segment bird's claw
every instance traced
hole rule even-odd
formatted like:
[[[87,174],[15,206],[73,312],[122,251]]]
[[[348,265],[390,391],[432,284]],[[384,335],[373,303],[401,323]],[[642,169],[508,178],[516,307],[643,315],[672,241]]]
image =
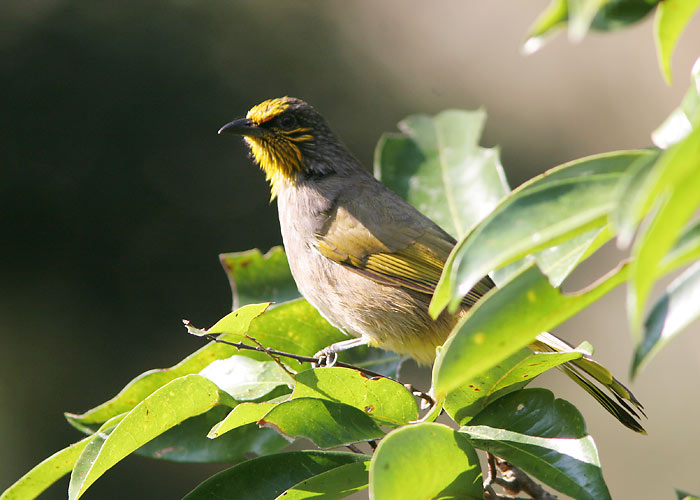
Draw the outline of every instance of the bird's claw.
[[[329,368],[334,366],[337,361],[338,357],[338,353],[332,348],[334,346],[329,346],[317,352],[314,356],[318,361],[317,363],[313,363],[313,368]]]

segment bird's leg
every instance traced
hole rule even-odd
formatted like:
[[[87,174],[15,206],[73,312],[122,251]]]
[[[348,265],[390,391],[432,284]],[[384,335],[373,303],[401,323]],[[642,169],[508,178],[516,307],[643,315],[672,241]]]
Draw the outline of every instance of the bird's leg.
[[[318,367],[331,367],[337,362],[338,353],[352,348],[367,344],[368,340],[363,337],[350,339],[332,344],[317,352],[313,357],[318,358]]]

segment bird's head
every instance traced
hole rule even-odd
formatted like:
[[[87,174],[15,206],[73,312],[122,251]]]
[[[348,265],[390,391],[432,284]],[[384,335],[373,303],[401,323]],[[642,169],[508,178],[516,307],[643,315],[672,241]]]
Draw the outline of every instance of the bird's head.
[[[264,101],[250,109],[245,118],[235,120],[225,125],[219,130],[219,134],[228,133],[242,136],[249,147],[255,161],[265,173],[270,184],[273,199],[283,183],[295,184],[300,177],[321,176],[335,170],[333,159],[345,154],[345,149],[331,131],[322,116],[306,102],[289,96]]]

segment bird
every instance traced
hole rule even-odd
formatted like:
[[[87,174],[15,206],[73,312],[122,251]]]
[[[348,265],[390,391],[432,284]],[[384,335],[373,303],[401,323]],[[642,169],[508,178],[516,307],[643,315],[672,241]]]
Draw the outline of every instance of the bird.
[[[456,242],[453,237],[370,174],[335,134],[320,113],[303,100],[286,96],[266,100],[252,107],[245,116],[225,124],[217,133],[242,136],[253,160],[263,171],[270,185],[271,201],[276,199],[283,243],[293,277],[301,294],[328,322],[352,337],[327,347],[316,354],[332,365],[338,352],[360,345],[370,345],[412,357],[420,364],[433,363],[437,346],[442,345],[460,318],[496,284],[486,275],[465,296],[457,313],[444,311],[435,319],[428,314],[428,306],[447,259]],[[625,426],[637,432],[646,433],[640,422],[644,408],[631,392],[589,355],[560,366],[562,370]],[[574,347],[551,333],[543,332],[529,347],[536,352],[568,352]],[[607,388],[613,397],[604,392],[594,381]]]

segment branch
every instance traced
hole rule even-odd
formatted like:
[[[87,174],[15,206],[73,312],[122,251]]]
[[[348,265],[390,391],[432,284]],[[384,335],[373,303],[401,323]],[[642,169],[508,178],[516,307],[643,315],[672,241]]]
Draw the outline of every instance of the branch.
[[[531,499],[538,500],[557,500],[557,497],[548,492],[520,469],[514,466],[508,462],[487,452],[488,476],[484,483],[485,497],[488,500],[528,500],[524,498],[513,496],[521,492],[527,494]],[[503,488],[507,494],[503,495],[497,494],[493,488],[494,484]],[[501,476],[497,475],[500,470]]]

